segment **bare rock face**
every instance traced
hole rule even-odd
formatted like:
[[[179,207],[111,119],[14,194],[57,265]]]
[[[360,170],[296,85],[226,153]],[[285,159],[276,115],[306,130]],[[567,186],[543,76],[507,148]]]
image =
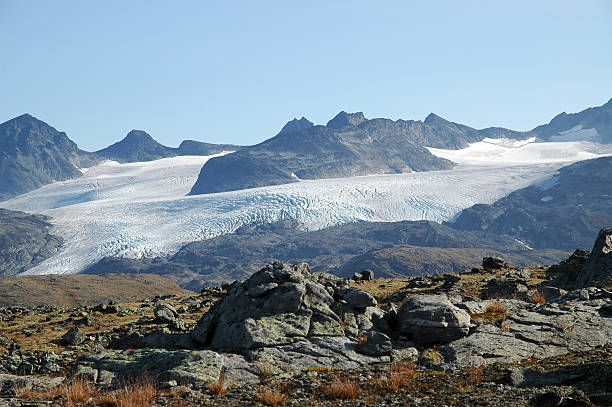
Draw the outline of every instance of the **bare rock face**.
[[[590,255],[583,269],[583,271],[578,277],[576,281],[576,288],[591,286],[608,286],[612,285],[612,228],[605,228],[599,232]]]
[[[347,335],[357,335],[374,329],[374,320],[380,326],[385,326],[378,321],[384,318],[384,313],[376,313],[376,301],[369,293],[349,287],[347,280],[324,274],[311,273],[306,262],[290,266],[275,261],[254,274],[246,281],[233,287],[227,296],[202,317],[192,333],[192,339],[198,343],[217,351],[229,351],[243,354],[254,349],[283,346],[290,346],[296,343],[315,342],[315,338],[328,337],[340,337],[343,341],[348,340]],[[376,349],[386,349],[385,345]]]
[[[551,267],[549,272],[560,275],[557,279],[551,282],[551,285],[561,287],[568,289],[577,289],[592,286],[612,286],[612,228],[606,228],[600,230],[591,252],[579,250],[577,250],[566,260],[557,265]]]
[[[446,295],[422,295],[409,300],[401,306],[398,312],[398,316],[399,328],[401,333],[407,335],[416,343],[422,344],[445,343],[464,337],[468,334],[471,326],[471,319],[468,313],[452,304],[449,300]]]

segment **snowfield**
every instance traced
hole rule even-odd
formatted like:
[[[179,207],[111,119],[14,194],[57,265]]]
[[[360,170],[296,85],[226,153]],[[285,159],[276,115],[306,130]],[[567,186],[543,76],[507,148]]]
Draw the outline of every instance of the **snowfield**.
[[[304,180],[291,184],[196,196],[185,196],[195,182],[202,166],[210,157],[175,157],[149,162],[122,164],[107,162],[85,170],[81,178],[51,184],[4,202],[0,202],[0,207],[44,214],[52,217],[54,226],[52,233],[61,235],[66,241],[64,251],[30,270],[26,274],[76,273],[106,256],[142,257],[171,254],[185,243],[232,232],[242,225],[254,222],[271,222],[283,219],[295,219],[311,230],[359,220],[374,221],[427,220],[442,221],[452,219],[459,211],[476,203],[490,203],[518,189],[537,183],[544,183],[554,175],[557,169],[572,162],[612,154],[612,148],[594,143],[576,142],[558,142],[540,143],[533,140],[485,140],[460,151],[429,149],[435,154],[459,163],[453,170],[318,180]]]

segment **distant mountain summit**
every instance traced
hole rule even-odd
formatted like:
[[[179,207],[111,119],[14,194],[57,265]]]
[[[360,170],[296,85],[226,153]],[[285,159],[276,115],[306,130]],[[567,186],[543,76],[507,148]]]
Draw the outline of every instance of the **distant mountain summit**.
[[[25,114],[0,124],[0,201],[2,201],[38,188],[51,182],[65,180],[81,176],[80,168],[87,168],[106,159],[114,160],[122,163],[140,161],[148,161],[181,155],[212,155],[227,151],[237,151],[243,147],[229,144],[214,144],[188,140],[183,141],[178,148],[170,148],[159,143],[143,130],[131,130],[124,139],[108,147],[93,153],[80,150],[74,142],[68,138],[64,132],[60,132],[46,123],[28,114]]]
[[[353,113],[349,113],[342,111],[339,113],[327,123],[326,127],[331,128],[342,128],[346,126],[358,126],[366,120],[362,112]]]
[[[300,119],[295,118],[286,124],[285,124],[281,130],[278,134],[284,134],[293,132],[306,129],[314,126],[314,124],[304,117]]]
[[[64,132],[60,132],[42,121],[28,114],[25,114],[0,124],[0,200],[6,200],[16,195],[24,193],[54,181],[70,179],[82,175],[78,168],[87,167],[96,161],[95,157],[88,153],[79,149],[75,143],[68,138]]]
[[[487,137],[528,138],[526,133],[494,128],[479,130],[447,121],[435,115],[429,115],[425,122],[408,120],[367,119],[362,112],[352,113],[341,111],[324,126],[315,126],[305,119],[289,121],[278,135],[259,144],[225,156],[212,159],[205,164],[190,194],[202,194],[289,183],[304,179],[327,178],[449,169],[453,166],[452,162],[433,155],[424,147],[461,148]]]
[[[94,152],[97,156],[123,163],[127,162],[148,161],[175,156],[178,155],[176,151],[159,143],[155,140],[147,133],[141,130],[131,130],[124,139],[101,150]]]

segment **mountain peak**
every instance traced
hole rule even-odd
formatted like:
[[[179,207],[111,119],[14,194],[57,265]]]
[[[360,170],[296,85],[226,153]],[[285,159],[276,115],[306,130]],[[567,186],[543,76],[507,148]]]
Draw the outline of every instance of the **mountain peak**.
[[[367,120],[362,112],[349,113],[342,111],[327,123],[327,127],[334,128],[340,128],[344,127],[348,125],[357,126]]]
[[[314,126],[314,124],[304,117],[300,119],[294,118],[294,119],[286,123],[278,134],[284,134],[293,132],[309,128]]]
[[[424,123],[430,125],[440,124],[444,124],[449,123],[449,121],[433,113],[431,113],[425,118]]]
[[[122,141],[129,142],[152,142],[150,141],[157,143],[148,133],[142,130],[131,130]]]

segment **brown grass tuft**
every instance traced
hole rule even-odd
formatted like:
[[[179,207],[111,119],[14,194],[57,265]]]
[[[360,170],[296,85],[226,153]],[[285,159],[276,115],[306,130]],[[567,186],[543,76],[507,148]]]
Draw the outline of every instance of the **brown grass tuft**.
[[[545,304],[546,302],[544,295],[538,291],[529,299],[529,302],[533,304]]]
[[[468,379],[470,383],[481,383],[483,379],[484,366],[480,365],[482,366],[476,367],[471,367],[468,371]]]
[[[219,377],[217,381],[211,381],[206,384],[207,387],[210,392],[216,395],[225,395],[227,391],[224,381],[225,381],[225,367],[223,367],[220,372]]]
[[[508,323],[505,319],[503,320],[502,320],[500,328],[502,332],[509,332],[510,330],[510,328]]]
[[[354,399],[358,397],[360,393],[359,387],[354,381],[350,381],[346,379],[337,379],[332,382],[326,385],[322,386],[322,391],[327,395],[335,398],[344,399]]]
[[[267,388],[257,393],[256,397],[259,401],[268,406],[276,406],[286,401],[287,395],[278,389],[273,389]]]
[[[150,407],[151,403],[158,397],[159,392],[154,383],[149,377],[142,377],[125,384],[115,392],[103,394],[96,398],[95,402],[103,406],[114,407]]]
[[[508,312],[507,308],[502,304],[498,302],[493,302],[487,307],[486,311],[490,313],[499,314],[507,314]]]
[[[397,393],[402,388],[413,387],[415,374],[414,364],[410,363],[395,363],[390,366],[389,374],[384,378],[380,380],[378,384],[380,388],[390,390]]]
[[[266,361],[262,360],[259,360],[254,362],[257,373],[261,381],[265,381],[269,380],[273,375],[274,377],[274,368],[272,364]]]
[[[29,389],[22,387],[17,389],[17,397],[21,399],[32,399],[47,400],[57,397],[61,397],[64,401],[64,406],[69,407],[75,407],[81,404],[87,403],[89,399],[95,396],[99,392],[99,388],[93,383],[82,377],[77,377],[67,382],[63,383],[50,389]]]

